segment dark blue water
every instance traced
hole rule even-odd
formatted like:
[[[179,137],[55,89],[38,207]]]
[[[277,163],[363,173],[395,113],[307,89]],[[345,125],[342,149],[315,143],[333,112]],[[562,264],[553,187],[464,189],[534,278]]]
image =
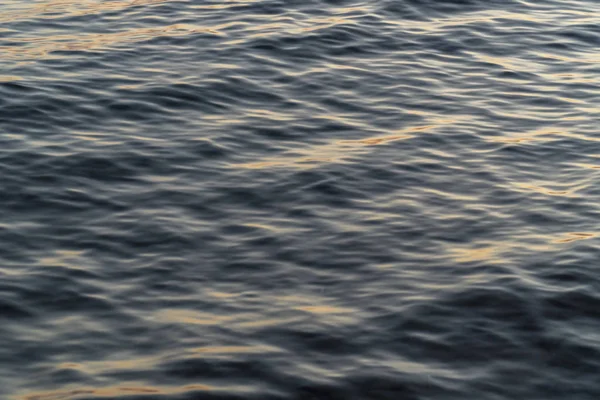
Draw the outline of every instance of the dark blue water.
[[[513,0],[239,0],[203,1],[0,0],[0,398],[10,400],[189,400],[193,399],[320,400],[598,400],[600,395],[600,5],[596,0],[525,1]]]

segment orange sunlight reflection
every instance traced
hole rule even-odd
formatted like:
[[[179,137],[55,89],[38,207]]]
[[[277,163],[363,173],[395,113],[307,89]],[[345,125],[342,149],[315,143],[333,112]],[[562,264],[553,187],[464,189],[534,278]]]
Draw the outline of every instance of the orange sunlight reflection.
[[[113,398],[118,396],[145,395],[151,394],[156,395],[174,395],[197,391],[209,391],[217,389],[209,385],[198,384],[179,387],[168,387],[134,386],[121,386],[123,385],[101,388],[84,388],[73,390],[45,392],[38,392],[26,395],[21,397],[22,400],[68,400],[81,398],[82,394],[89,397],[108,398]]]

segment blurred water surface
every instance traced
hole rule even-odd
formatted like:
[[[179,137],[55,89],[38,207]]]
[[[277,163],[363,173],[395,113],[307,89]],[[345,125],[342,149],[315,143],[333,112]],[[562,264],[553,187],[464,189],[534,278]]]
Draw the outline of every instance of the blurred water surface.
[[[158,400],[225,399],[296,400],[600,399],[600,3],[593,0],[301,0],[136,0],[0,0],[0,398],[14,400]]]

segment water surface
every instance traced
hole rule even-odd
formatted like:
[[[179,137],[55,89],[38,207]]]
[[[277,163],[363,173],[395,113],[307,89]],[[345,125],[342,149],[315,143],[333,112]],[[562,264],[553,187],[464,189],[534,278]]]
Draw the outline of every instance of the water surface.
[[[0,398],[11,400],[175,400],[208,399],[313,400],[600,399],[600,130],[600,3],[592,0],[528,1],[506,0],[310,0],[146,1],[0,0]]]

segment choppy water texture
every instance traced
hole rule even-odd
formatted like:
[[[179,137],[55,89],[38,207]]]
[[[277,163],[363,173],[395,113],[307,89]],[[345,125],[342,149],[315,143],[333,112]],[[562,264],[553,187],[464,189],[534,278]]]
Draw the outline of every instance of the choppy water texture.
[[[224,399],[293,400],[600,399],[600,3],[594,0],[529,1],[507,0],[250,0],[202,1],[0,0],[0,398],[14,400],[147,400]]]

